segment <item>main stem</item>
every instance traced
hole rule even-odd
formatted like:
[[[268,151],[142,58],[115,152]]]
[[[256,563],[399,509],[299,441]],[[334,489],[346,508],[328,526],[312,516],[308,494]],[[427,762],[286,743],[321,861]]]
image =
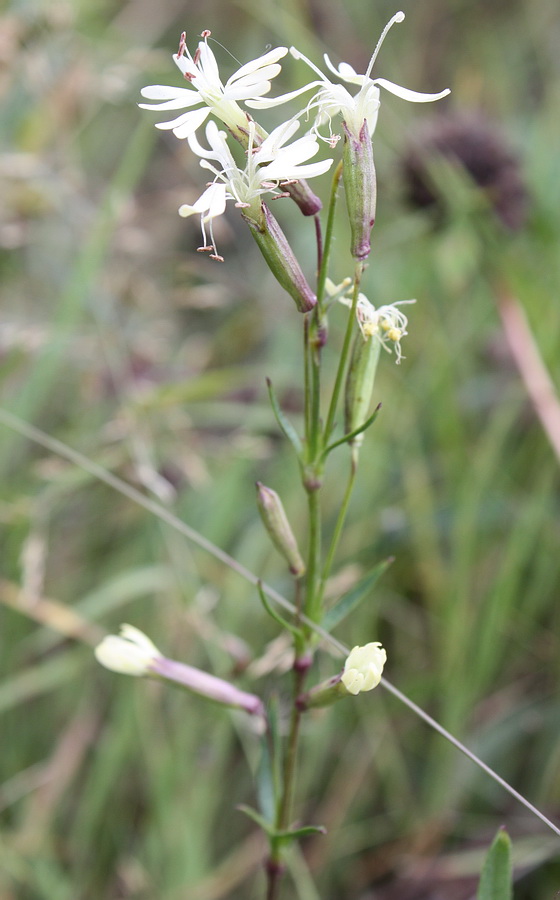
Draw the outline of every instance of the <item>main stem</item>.
[[[308,540],[304,603],[296,607],[314,622],[320,622],[324,572],[322,565],[322,525],[320,495],[322,478],[324,439],[321,418],[321,352],[324,341],[325,315],[324,296],[333,231],[335,210],[342,168],[341,163],[336,169],[333,177],[325,238],[323,242],[319,218],[315,219],[317,242],[317,305],[304,319],[304,418],[306,455],[303,463],[302,482],[307,495],[308,511]],[[284,751],[282,792],[277,809],[275,826],[278,833],[290,828],[295,790],[301,714],[295,701],[303,690],[306,674],[311,663],[314,634],[310,629],[304,629],[302,640],[296,640],[293,674],[293,702],[288,736]],[[282,840],[272,837],[270,855],[267,868],[267,900],[277,900],[283,871],[282,854]],[[347,334],[343,351],[345,368],[350,338]],[[355,291],[354,310],[357,300],[357,286]],[[333,561],[329,553],[329,564]]]

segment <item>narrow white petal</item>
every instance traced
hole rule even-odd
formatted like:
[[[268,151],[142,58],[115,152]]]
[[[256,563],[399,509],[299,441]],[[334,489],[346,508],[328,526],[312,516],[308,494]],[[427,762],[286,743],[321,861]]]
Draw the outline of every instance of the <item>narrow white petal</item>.
[[[288,120],[273,129],[256,151],[259,161],[264,161],[268,159],[272,159],[279,150],[292,136],[300,128],[300,123],[296,120]]]
[[[187,100],[193,96],[196,92],[188,88],[160,85],[150,85],[141,89],[141,95],[146,99],[162,101],[177,99],[181,97],[185,97],[185,105],[188,105]]]
[[[282,68],[280,64],[275,64],[266,66],[251,73],[248,73],[241,78],[235,78],[235,83],[237,84],[242,83],[247,85],[257,83],[266,80],[271,80],[279,74]]]
[[[160,103],[150,104],[138,104],[139,108],[151,110],[162,111],[179,109],[189,107],[201,102],[201,98],[197,91],[187,91],[188,97],[182,97]]]
[[[206,222],[224,213],[226,206],[226,185],[223,183],[215,183],[209,187],[205,193],[208,195],[208,209],[207,214],[202,218]]]
[[[266,166],[261,169],[262,181],[269,181],[309,178],[325,173],[331,166],[334,160],[330,159],[315,163],[300,166],[296,165],[290,165],[281,160],[277,160]]]
[[[333,64],[327,54],[324,54],[324,59],[327,66],[331,72],[343,80],[349,83],[362,84],[364,79],[364,76],[357,73],[349,63],[341,62],[337,69]]]
[[[417,92],[397,85],[383,78],[377,78],[373,83],[387,90],[402,99],[412,102],[432,102],[441,99],[449,94],[451,90],[447,89],[436,94]]]
[[[212,51],[205,41],[200,41],[198,47],[200,54],[200,60],[199,65],[205,77],[215,84],[221,84],[218,65],[215,57]]]
[[[209,107],[203,107],[200,109],[191,111],[183,116],[180,124],[173,128],[173,132],[177,138],[182,139],[188,138],[206,119],[210,113]]]
[[[275,106],[280,105],[308,91],[312,88],[324,83],[321,81],[314,81],[299,89],[287,93],[278,97],[264,100],[257,99],[255,100],[247,100],[246,105],[251,108],[260,109],[271,108]]]
[[[233,101],[244,100],[249,100],[255,97],[259,97],[269,92],[271,88],[271,81],[264,81],[249,85],[243,84],[235,84],[226,88],[224,94],[225,99]]]
[[[286,47],[279,47],[241,66],[228,80],[226,85],[229,85],[260,69],[263,69],[271,64],[275,63],[287,54],[288,50]],[[282,68],[278,65],[278,72]]]

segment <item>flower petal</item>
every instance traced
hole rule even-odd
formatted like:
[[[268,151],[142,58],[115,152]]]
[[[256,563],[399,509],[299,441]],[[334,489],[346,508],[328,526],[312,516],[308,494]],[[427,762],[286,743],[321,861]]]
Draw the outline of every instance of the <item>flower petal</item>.
[[[432,102],[443,98],[450,93],[450,89],[446,89],[436,94],[417,92],[397,85],[383,78],[373,79],[374,84],[384,88],[393,94],[405,100],[412,102]]]
[[[147,99],[159,101],[165,101],[182,98],[185,98],[185,105],[189,105],[188,100],[198,93],[189,88],[161,85],[150,85],[141,89],[141,95]]]
[[[324,54],[324,59],[326,64],[330,71],[338,77],[347,82],[362,85],[365,76],[357,74],[350,64],[341,61],[337,69],[333,64],[327,54]]]
[[[278,159],[261,169],[262,178],[263,182],[269,180],[273,181],[280,180],[302,179],[314,177],[324,173],[331,167],[334,160],[330,159],[306,165],[295,165],[286,164],[284,160]]]
[[[287,54],[288,50],[286,47],[278,47],[255,59],[243,65],[230,77],[226,83],[226,87],[234,82],[244,78],[255,71],[259,75],[258,70],[262,70],[271,64],[275,63]],[[279,72],[282,67],[278,67]],[[264,76],[268,78],[273,76]]]
[[[324,81],[315,81],[309,83],[302,88],[289,92],[278,97],[264,100],[259,99],[253,100],[247,100],[246,105],[251,108],[260,109],[271,108],[275,106],[280,105],[298,96],[316,86],[324,84]]]
[[[188,137],[204,122],[210,113],[210,109],[205,106],[199,109],[193,110],[184,114],[172,122],[164,123],[159,123],[155,126],[164,130],[172,129],[176,137],[180,139],[184,139]]]

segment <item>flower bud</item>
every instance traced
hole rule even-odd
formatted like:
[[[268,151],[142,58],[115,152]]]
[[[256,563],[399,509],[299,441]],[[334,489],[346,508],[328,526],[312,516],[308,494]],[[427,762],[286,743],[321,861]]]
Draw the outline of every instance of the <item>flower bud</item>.
[[[279,225],[267,206],[263,203],[261,209],[261,215],[258,220],[248,216],[244,216],[267,264],[279,283],[290,295],[294,300],[299,311],[303,313],[309,312],[316,305],[316,297],[309,285],[286,237]]]
[[[305,216],[311,216],[317,214],[322,208],[322,202],[318,196],[312,191],[307,182],[303,179],[299,179],[293,184],[289,184],[285,186],[286,190]]]
[[[139,677],[149,675],[155,661],[161,658],[161,653],[144,633],[130,625],[122,624],[120,636],[112,635],[106,636],[95,649],[95,655],[99,663],[110,670],[120,673]]]
[[[365,338],[360,331],[355,338],[350,366],[347,376],[345,392],[345,433],[349,434],[361,426],[366,421],[370,406],[376,372],[381,346],[380,342],[372,337]],[[363,440],[363,433],[359,433],[349,442],[353,445],[359,447]]]
[[[294,536],[281,501],[277,493],[257,481],[257,506],[263,522],[275,547],[288,563],[291,572],[297,579],[305,573],[305,565],[301,556]]]
[[[239,708],[252,715],[264,717],[264,707],[259,697],[243,691],[226,681],[196,668],[165,658],[145,634],[131,625],[121,625],[121,636],[112,635],[105,637],[95,650],[96,658],[103,666],[118,673],[136,676],[149,676],[166,680],[214,702],[234,708]]]
[[[344,132],[343,163],[343,176],[351,233],[351,254],[359,260],[367,259],[371,249],[370,234],[375,221],[376,203],[376,178],[371,139],[367,122],[365,118],[358,136],[343,123]]]
[[[350,694],[356,695],[360,692],[372,690],[380,683],[383,669],[387,656],[386,651],[379,642],[372,642],[362,646],[355,646],[347,658],[341,678],[342,683]]]
[[[373,642],[362,647],[358,646],[354,647],[346,661],[343,672],[336,675],[298,696],[296,700],[296,706],[301,712],[312,708],[325,707],[350,694],[355,695],[362,691],[370,691],[380,683],[383,669],[386,659],[386,652],[379,642]]]

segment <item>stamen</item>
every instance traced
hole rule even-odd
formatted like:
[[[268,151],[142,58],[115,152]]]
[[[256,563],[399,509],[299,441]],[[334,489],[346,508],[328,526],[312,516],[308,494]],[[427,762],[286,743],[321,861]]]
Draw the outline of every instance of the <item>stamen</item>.
[[[185,54],[186,48],[186,31],[183,31],[180,38],[179,49],[178,47],[177,56],[179,58]]]
[[[201,37],[206,40],[207,38],[211,36],[211,31],[207,29],[206,29],[201,33]]]
[[[224,262],[224,258],[221,256],[215,253],[213,254],[211,254],[209,258],[215,260],[215,261]]]
[[[188,73],[190,72],[185,72],[184,74],[184,78],[190,82],[191,82],[197,77],[196,74]]]
[[[210,252],[214,251],[215,253],[215,249],[213,245],[209,245],[211,246],[202,246],[197,248],[197,252]]]
[[[380,37],[370,61],[364,77],[369,78],[374,64],[382,44],[388,32],[394,24],[402,22],[405,18],[405,13],[399,10],[391,19],[384,29]]]
[[[290,197],[290,196],[289,192],[285,192],[277,194],[270,199],[272,200],[276,200]]]
[[[195,66],[198,65],[199,60],[201,55],[200,48],[197,48],[193,58],[193,62]]]

